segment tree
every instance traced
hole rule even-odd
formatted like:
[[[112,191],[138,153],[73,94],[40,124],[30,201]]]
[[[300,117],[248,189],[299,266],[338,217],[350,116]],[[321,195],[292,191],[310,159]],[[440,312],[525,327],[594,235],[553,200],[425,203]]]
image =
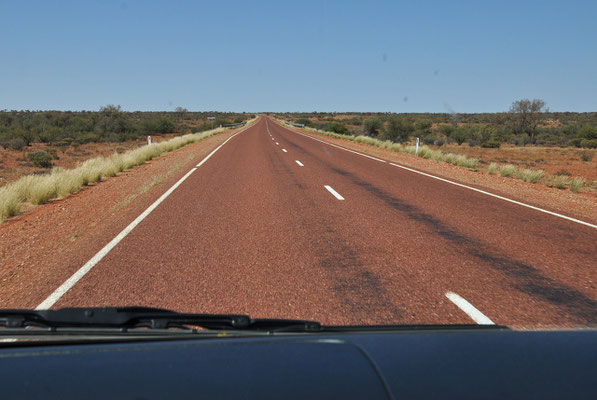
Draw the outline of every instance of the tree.
[[[363,130],[363,134],[369,136],[373,137],[377,136],[379,132],[382,128],[383,127],[383,123],[380,118],[374,117],[370,117],[372,118],[368,118],[364,119],[362,124]]]
[[[414,131],[414,126],[408,121],[402,118],[398,117],[394,117],[389,120],[385,130],[384,137],[387,140],[391,140],[395,142],[404,142],[408,140],[410,136]]]
[[[339,122],[332,122],[328,124],[327,125],[325,129],[325,130],[336,133],[341,134],[348,134],[350,133],[347,127],[343,124]]]
[[[463,127],[456,127],[449,137],[457,142],[459,146],[463,144],[470,136],[468,131],[469,130]]]
[[[184,119],[185,116],[188,111],[186,108],[180,107],[176,107],[175,111],[178,118],[180,119]]]
[[[543,116],[542,114],[547,111],[545,101],[541,99],[536,99],[532,100],[526,99],[521,99],[512,103],[509,112],[514,114],[514,132],[517,134],[527,133],[533,142],[535,141],[535,137],[537,133],[537,126]]]
[[[101,107],[99,111],[107,115],[111,115],[120,113],[122,110],[120,105],[114,106],[116,105],[110,104],[109,105]]]

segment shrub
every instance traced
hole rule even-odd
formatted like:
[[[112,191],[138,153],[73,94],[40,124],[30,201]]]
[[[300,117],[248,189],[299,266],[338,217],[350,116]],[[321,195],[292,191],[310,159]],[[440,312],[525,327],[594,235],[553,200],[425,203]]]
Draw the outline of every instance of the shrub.
[[[570,184],[570,180],[567,176],[561,175],[556,175],[558,176],[551,177],[548,181],[549,186],[556,187],[554,188],[562,189],[566,188],[566,186]]]
[[[435,145],[439,147],[443,146],[446,142],[447,141],[443,138],[437,138],[439,139],[435,140]]]
[[[587,162],[592,160],[594,155],[594,154],[588,151],[585,151],[580,153],[581,160]]]
[[[394,117],[389,120],[384,133],[384,138],[391,141],[396,142],[402,143],[408,140],[414,129],[413,125],[405,119],[398,117]]]
[[[481,145],[480,144],[480,143],[477,139],[471,138],[468,143],[469,145],[469,147],[473,147]]]
[[[57,160],[59,159],[59,157],[57,153],[59,151],[55,148],[47,148],[46,151],[52,158],[52,159]]]
[[[570,189],[573,193],[577,193],[585,184],[585,180],[583,178],[579,177],[576,177],[570,180]]]
[[[427,145],[431,145],[434,144],[435,140],[435,138],[430,136],[424,136],[421,138],[421,142]]]
[[[501,143],[495,140],[489,140],[482,143],[481,147],[486,148],[500,148]]]
[[[42,151],[42,152],[29,153],[27,156],[28,158],[33,164],[35,166],[43,168],[50,168],[52,165],[52,157],[51,155],[47,153]]]
[[[494,163],[491,163],[488,167],[487,169],[489,174],[493,174],[497,172],[499,168],[498,164]]]
[[[380,118],[376,117],[370,117],[372,118],[368,118],[364,119],[362,124],[363,134],[365,135],[374,137],[378,135],[383,126],[383,123]]]
[[[513,175],[516,171],[516,167],[513,165],[509,164],[507,165],[503,165],[498,168],[500,175],[504,177],[509,177]]]
[[[299,118],[296,122],[296,123],[301,124],[305,126],[311,126],[312,124],[311,120],[307,118]]]
[[[571,146],[578,147],[578,148],[582,147],[582,143],[584,139],[580,138],[573,138],[569,140],[568,143]]]
[[[523,146],[523,147],[532,142],[532,140],[530,136],[528,134],[524,133],[516,136],[514,140],[515,145],[519,146]]]
[[[459,146],[463,144],[469,137],[468,133],[465,129],[461,128],[457,128],[451,133],[450,138],[454,140],[458,143]]]
[[[326,130],[336,133],[343,134],[349,134],[349,131],[347,127],[343,124],[339,122],[332,122],[327,125]]]
[[[584,139],[583,141],[582,139],[581,146],[584,148],[590,148],[592,149],[597,148],[597,139]]]
[[[516,178],[520,179],[524,181],[532,183],[536,183],[540,180],[543,175],[544,171],[540,170],[523,169],[521,170],[517,170],[515,173]]]
[[[556,172],[557,177],[558,176],[570,176],[571,174],[568,170],[564,169],[561,169]]]
[[[25,147],[26,143],[23,139],[19,137],[15,137],[15,138],[10,139],[9,144],[10,147],[15,150],[21,150]]]

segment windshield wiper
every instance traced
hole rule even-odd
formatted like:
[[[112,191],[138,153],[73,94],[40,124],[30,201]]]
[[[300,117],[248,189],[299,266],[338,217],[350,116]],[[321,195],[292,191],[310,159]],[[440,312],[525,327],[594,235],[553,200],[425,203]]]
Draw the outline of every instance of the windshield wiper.
[[[0,310],[0,327],[19,329],[30,327],[50,328],[50,331],[62,328],[113,328],[125,330],[142,328],[151,329],[168,329],[172,328],[187,329],[191,327],[199,327],[210,330],[239,330],[289,332],[300,332],[317,331],[321,329],[319,322],[299,320],[275,319],[251,319],[248,315],[226,314],[204,314],[180,313],[165,309],[142,307],[92,307],[90,308],[65,308],[54,310]]]
[[[279,333],[286,332],[302,332],[343,333],[369,331],[390,331],[394,332],[466,330],[508,330],[508,327],[496,325],[371,325],[345,326],[324,326],[316,321],[284,319],[252,319],[248,315],[232,314],[206,314],[180,313],[165,309],[142,307],[93,307],[89,308],[66,308],[54,310],[0,310],[0,326],[9,329],[0,329],[0,335],[15,333],[30,335],[46,333],[75,332],[84,333],[91,330],[95,331],[107,329],[124,333],[162,333],[166,330],[175,329],[193,332],[198,332],[197,327],[210,331],[250,331],[258,333],[271,332]]]

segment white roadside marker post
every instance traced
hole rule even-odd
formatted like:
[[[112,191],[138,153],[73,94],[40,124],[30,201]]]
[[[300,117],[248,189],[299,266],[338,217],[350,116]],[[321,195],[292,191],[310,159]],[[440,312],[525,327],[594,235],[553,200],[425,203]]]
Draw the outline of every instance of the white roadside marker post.
[[[151,137],[152,136],[148,136],[148,145],[151,145],[152,144]]]
[[[419,146],[419,137],[416,138],[416,143],[415,156],[419,155],[418,154]]]

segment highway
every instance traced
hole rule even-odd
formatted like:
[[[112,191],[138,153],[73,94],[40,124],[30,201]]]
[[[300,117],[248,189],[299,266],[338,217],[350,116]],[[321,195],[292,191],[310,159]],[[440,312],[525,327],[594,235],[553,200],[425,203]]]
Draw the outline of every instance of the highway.
[[[135,305],[169,308],[189,312],[220,313],[246,313],[252,316],[312,319],[328,324],[403,324],[492,323],[516,326],[557,326],[597,323],[596,251],[597,229],[392,165],[388,162],[346,150],[288,128],[265,116],[253,125],[235,135],[195,167],[129,230],[115,238],[109,248],[100,250],[71,280],[46,298],[40,307]]]

